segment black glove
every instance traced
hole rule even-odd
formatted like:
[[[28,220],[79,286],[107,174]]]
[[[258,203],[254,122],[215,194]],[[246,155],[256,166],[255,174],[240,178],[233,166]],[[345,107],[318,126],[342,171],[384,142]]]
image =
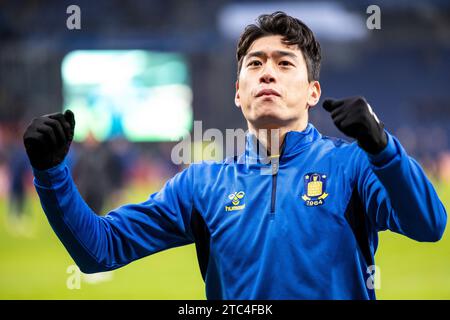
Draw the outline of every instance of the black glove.
[[[64,114],[60,113],[55,113],[43,116],[33,119],[23,135],[23,140],[27,154],[31,164],[35,169],[42,170],[48,169],[57,165],[63,161],[69,150],[70,145],[73,139],[75,124],[74,113],[68,109]]]
[[[346,135],[357,140],[360,147],[367,152],[373,154],[378,154],[387,146],[387,136],[384,130],[384,125],[378,119],[367,102],[363,97],[352,97],[338,100],[332,99],[327,99],[323,102],[323,106],[326,111],[330,112],[333,120],[338,129]]]

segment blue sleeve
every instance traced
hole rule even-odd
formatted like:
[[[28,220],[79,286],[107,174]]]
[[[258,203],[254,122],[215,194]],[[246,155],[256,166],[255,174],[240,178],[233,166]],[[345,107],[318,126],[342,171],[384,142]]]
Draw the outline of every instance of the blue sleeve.
[[[89,207],[81,197],[71,177],[69,169],[64,162],[56,167],[43,171],[33,170],[35,176],[34,183],[41,202],[42,207],[53,229],[82,272],[91,273],[115,269],[148,255],[170,248],[188,244],[194,242],[190,226],[190,217],[192,209],[192,197],[193,175],[190,167],[179,173],[167,182],[159,192],[153,194],[145,201],[141,203],[124,205],[110,212],[105,216],[98,216]]]
[[[357,166],[359,171],[357,175],[358,191],[362,198],[371,223],[375,227],[375,231],[390,230],[418,241],[437,241],[442,237],[447,221],[446,211],[431,183],[418,163],[409,156],[395,137],[386,132],[388,137],[388,144],[382,152],[376,155],[371,155],[359,149]]]

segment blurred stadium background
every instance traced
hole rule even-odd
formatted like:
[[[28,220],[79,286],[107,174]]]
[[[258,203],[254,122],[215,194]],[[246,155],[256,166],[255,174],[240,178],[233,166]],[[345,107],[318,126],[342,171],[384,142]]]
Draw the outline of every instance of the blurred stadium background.
[[[88,203],[100,213],[106,213],[120,204],[143,201],[181,168],[170,161],[171,149],[183,132],[191,130],[193,119],[203,121],[203,128],[245,128],[244,118],[233,103],[236,72],[235,48],[239,34],[245,25],[253,22],[259,14],[282,10],[305,21],[316,34],[323,48],[321,80],[323,96],[365,95],[390,132],[396,134],[409,153],[425,167],[447,209],[450,209],[450,59],[450,3],[444,0],[422,1],[376,1],[381,9],[381,30],[368,30],[366,25],[368,1],[277,2],[249,1],[124,1],[112,0],[84,1],[54,1],[0,1],[0,299],[205,299],[204,289],[193,245],[158,253],[107,274],[81,277],[80,289],[69,290],[67,283],[74,274],[68,269],[73,262],[48,225],[33,188],[31,172],[22,145],[22,132],[33,117],[70,108],[75,111],[77,119],[76,140],[69,156],[69,163],[77,183]],[[450,242],[448,229],[439,243],[418,243],[389,232],[381,233],[376,262],[380,269],[381,288],[377,290],[378,299],[450,299]],[[311,122],[324,134],[341,136],[320,106],[311,111]],[[68,30],[66,8],[74,3],[81,8],[81,30]]]

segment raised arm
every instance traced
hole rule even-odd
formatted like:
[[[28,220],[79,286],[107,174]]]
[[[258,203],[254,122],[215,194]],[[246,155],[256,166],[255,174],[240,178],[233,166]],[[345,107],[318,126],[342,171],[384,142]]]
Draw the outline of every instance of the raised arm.
[[[147,255],[169,248],[191,243],[193,239],[190,227],[190,216],[192,208],[192,190],[193,178],[191,168],[186,169],[168,181],[160,191],[151,195],[145,202],[125,205],[110,212],[103,218],[93,212],[81,197],[73,181],[68,168],[63,160],[69,149],[75,124],[71,111],[64,114],[53,114],[34,119],[24,134],[24,143],[33,168],[35,186],[45,213],[53,229],[74,260],[83,272],[91,273],[115,269]]]
[[[409,157],[397,139],[384,130],[384,126],[378,119],[365,99],[361,97],[355,97],[338,100],[330,99],[325,100],[323,106],[329,112],[336,126],[346,135],[356,139],[359,147],[354,157],[358,190],[361,196],[372,224],[377,231],[388,229],[405,235],[419,241],[436,241],[441,238],[445,228],[447,219],[446,212],[433,187],[420,166],[416,161]]]
[[[388,229],[418,241],[438,241],[442,236],[446,225],[447,217],[445,209],[431,183],[423,170],[415,160],[409,157],[397,139],[388,133],[388,143],[385,149],[377,155],[365,154],[361,153],[357,167],[358,190],[361,196],[370,219],[377,231]]]

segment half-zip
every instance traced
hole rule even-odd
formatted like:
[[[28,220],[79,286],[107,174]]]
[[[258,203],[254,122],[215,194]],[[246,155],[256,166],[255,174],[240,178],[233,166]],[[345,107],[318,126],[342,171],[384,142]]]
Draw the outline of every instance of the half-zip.
[[[274,214],[275,212],[276,201],[277,185],[277,179],[280,165],[280,160],[284,152],[285,146],[285,140],[284,140],[281,146],[280,150],[280,154],[276,155],[270,155],[271,161],[272,183],[271,204],[270,214]]]
[[[296,157],[299,152],[307,147],[308,145],[321,138],[320,132],[319,134],[312,124],[308,124],[305,130],[301,131],[291,131],[286,133],[280,149],[279,155],[270,155],[267,157],[268,150],[264,150],[264,156],[261,155],[259,148],[261,148],[260,142],[254,134],[249,134],[246,147],[246,157],[263,165],[259,166],[260,174],[264,176],[271,175],[272,184],[271,189],[269,213],[273,219],[276,209],[276,203],[277,191],[278,175],[280,168],[281,161],[285,161],[290,158]],[[268,160],[270,157],[270,168],[266,162],[260,160]]]
[[[271,206],[270,213],[274,213],[275,211],[276,197],[277,179],[279,167],[279,160],[280,156],[278,155],[273,155],[275,156],[271,156],[272,180],[272,185],[271,202]]]

